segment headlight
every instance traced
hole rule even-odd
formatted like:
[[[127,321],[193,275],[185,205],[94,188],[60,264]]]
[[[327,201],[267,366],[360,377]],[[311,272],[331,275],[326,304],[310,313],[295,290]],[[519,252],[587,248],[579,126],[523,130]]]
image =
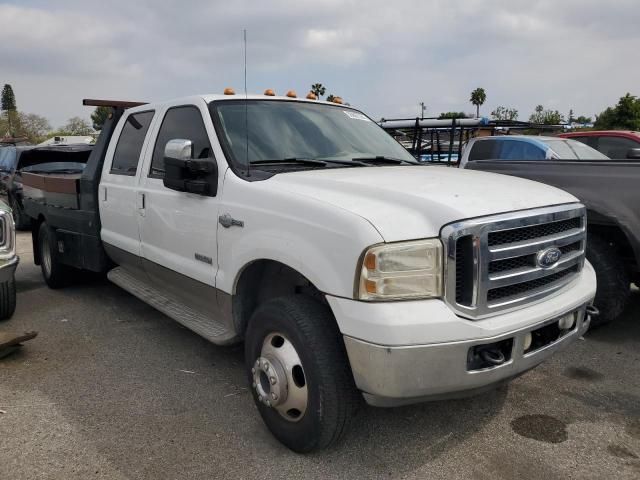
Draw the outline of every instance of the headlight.
[[[365,252],[362,261],[357,296],[361,300],[375,301],[440,297],[442,293],[442,243],[437,239],[424,240],[386,244],[372,247]]]
[[[3,211],[0,211],[0,260],[12,259],[15,255],[15,228],[13,219],[11,213]]]

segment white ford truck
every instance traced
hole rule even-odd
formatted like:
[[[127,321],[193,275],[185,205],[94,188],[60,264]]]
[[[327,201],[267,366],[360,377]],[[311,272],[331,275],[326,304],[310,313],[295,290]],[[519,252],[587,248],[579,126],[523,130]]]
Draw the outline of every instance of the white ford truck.
[[[301,453],[328,446],[341,436],[363,397],[369,405],[388,406],[473,394],[495,386],[531,369],[580,336],[588,328],[596,286],[594,271],[585,259],[585,209],[571,194],[539,183],[487,173],[418,165],[405,149],[360,111],[340,104],[266,94],[253,96],[215,95],[196,96],[155,104],[85,101],[88,105],[109,105],[114,108],[92,152],[85,159],[24,174],[25,209],[33,223],[34,258],[50,287],[58,288],[73,280],[77,268],[108,273],[108,279],[217,345],[245,342],[247,378],[258,409],[270,431],[288,447]]]

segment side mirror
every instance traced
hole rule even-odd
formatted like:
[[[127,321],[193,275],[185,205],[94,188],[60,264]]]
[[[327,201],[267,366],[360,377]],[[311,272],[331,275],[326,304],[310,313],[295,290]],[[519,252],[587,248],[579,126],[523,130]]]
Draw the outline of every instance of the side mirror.
[[[628,159],[640,159],[640,148],[632,148],[628,150],[626,157]]]
[[[214,158],[200,159],[193,159],[193,141],[185,139],[173,139],[166,143],[164,154],[164,161],[165,173],[163,179],[164,186],[173,190],[193,193],[205,196],[216,196],[217,192],[218,176],[217,164]]]

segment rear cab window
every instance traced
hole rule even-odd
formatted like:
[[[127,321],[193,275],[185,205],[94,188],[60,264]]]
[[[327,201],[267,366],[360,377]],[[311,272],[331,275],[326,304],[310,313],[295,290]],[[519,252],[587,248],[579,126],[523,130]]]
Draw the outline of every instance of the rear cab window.
[[[118,139],[114,153],[110,171],[110,174],[131,176],[135,176],[136,174],[145,138],[155,111],[145,111],[131,114],[126,118],[125,123]]]

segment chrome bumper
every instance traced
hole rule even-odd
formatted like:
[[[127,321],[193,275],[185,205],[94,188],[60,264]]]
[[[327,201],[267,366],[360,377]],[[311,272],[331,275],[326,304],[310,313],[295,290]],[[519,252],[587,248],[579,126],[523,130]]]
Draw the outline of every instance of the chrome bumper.
[[[9,259],[0,261],[0,284],[10,280],[14,278],[15,271],[17,267],[19,262],[19,256],[15,256]]]
[[[589,328],[590,318],[585,311],[590,302],[567,312],[576,311],[576,321],[574,327],[559,338],[534,351],[525,353],[524,348],[526,334],[558,321],[561,315],[525,328],[494,337],[440,344],[393,347],[368,343],[348,336],[343,337],[356,384],[369,405],[388,407],[425,401],[468,396],[493,388],[537,366],[555,352],[564,348],[582,335]],[[468,355],[472,347],[513,339],[510,358],[501,365],[471,371],[468,366]]]

